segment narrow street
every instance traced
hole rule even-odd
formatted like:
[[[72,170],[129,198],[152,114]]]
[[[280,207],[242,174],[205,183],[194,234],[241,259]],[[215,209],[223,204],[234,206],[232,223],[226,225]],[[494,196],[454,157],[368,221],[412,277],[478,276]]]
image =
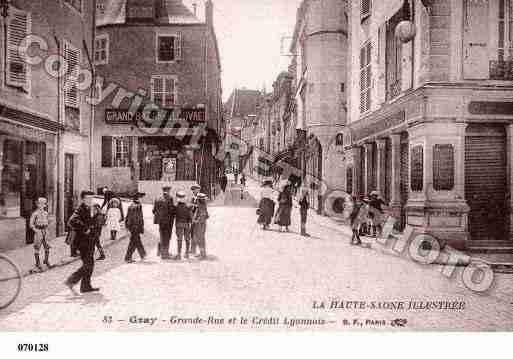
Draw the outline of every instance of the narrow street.
[[[316,224],[315,217],[309,227],[310,239],[299,236],[299,212],[294,208],[291,234],[261,230],[255,222],[255,210],[258,198],[258,186],[251,181],[241,202],[239,188],[233,187],[214,201],[210,208],[207,241],[208,261],[189,260],[161,262],[155,254],[157,228],[153,225],[151,216],[146,216],[147,231],[144,241],[150,253],[150,259],[132,264],[121,262],[127,241],[111,247],[107,262],[97,264],[93,283],[101,288],[101,293],[73,297],[61,283],[77,264],[34,276],[25,282],[22,294],[13,306],[0,313],[0,328],[4,330],[213,330],[248,329],[271,330],[298,329],[348,329],[353,330],[398,329],[390,325],[394,319],[407,319],[401,329],[474,330],[490,330],[511,329],[513,322],[512,306],[513,290],[511,275],[496,275],[496,286],[488,293],[479,295],[467,290],[456,275],[453,279],[444,278],[434,266],[423,266],[366,248],[349,246],[348,239],[341,231]],[[383,310],[375,307],[400,301],[435,301],[464,302],[460,310]],[[333,300],[367,302],[367,308],[330,308]],[[173,234],[172,248],[175,253],[176,242]],[[248,318],[247,323],[241,323],[241,317]],[[319,308],[323,302],[326,308]]]

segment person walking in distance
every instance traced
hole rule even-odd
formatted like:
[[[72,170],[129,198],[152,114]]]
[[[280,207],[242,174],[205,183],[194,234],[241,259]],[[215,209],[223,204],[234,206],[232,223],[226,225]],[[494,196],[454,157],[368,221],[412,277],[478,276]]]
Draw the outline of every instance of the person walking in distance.
[[[43,245],[45,253],[44,263],[48,268],[52,268],[49,262],[50,246],[48,243],[48,230],[49,222],[47,208],[47,202],[46,198],[39,198],[37,202],[37,206],[36,210],[32,214],[29,223],[30,223],[30,227],[34,232],[34,248],[35,266],[39,271],[43,271],[40,261],[40,249]]]
[[[225,192],[227,187],[228,179],[226,173],[223,173],[220,180],[220,185],[223,192]]]
[[[207,259],[206,248],[206,233],[207,221],[209,217],[206,201],[207,196],[201,192],[197,197],[197,207],[193,217],[192,221],[194,225],[194,230],[193,237],[200,249],[200,253],[197,257],[202,260]]]
[[[191,232],[192,212],[190,207],[186,203],[186,195],[183,191],[179,191],[176,196],[177,197],[176,216],[175,220],[176,222],[177,251],[176,260],[181,260],[181,257],[183,242],[185,239],[185,248],[184,255],[185,259],[189,259],[189,255],[191,240]]]
[[[280,231],[283,231],[284,227],[286,232],[289,232],[289,227],[291,223],[291,214],[293,202],[292,201],[292,196],[290,188],[290,182],[288,182],[282,186],[282,190],[279,194],[278,199],[279,206],[276,215],[275,223],[280,226]]]
[[[92,203],[94,193],[89,191],[83,191],[80,196],[82,202],[70,218],[68,222],[69,227],[77,233],[75,239],[82,263],[82,266],[76,271],[65,281],[65,285],[75,294],[77,294],[73,287],[79,282],[81,282],[80,289],[81,293],[94,292],[99,291],[99,288],[93,288],[91,284],[91,279],[94,269],[94,241],[91,235],[92,217]]]
[[[121,230],[120,224],[123,220],[120,208],[122,203],[117,198],[113,198],[109,204],[109,207],[107,211],[106,220],[107,227],[111,235],[111,241],[115,241],[117,237],[117,233]]]
[[[243,196],[246,185],[246,178],[245,173],[242,173],[240,182],[241,184],[241,200],[243,200]]]
[[[272,188],[273,180],[270,178],[268,178],[263,181],[261,194],[261,198],[259,203],[257,223],[262,225],[262,230],[268,230],[273,218],[274,214],[275,207],[275,203],[273,199],[274,193]]]
[[[197,198],[200,192],[201,188],[199,185],[196,184],[192,186],[191,187],[192,194],[190,206],[190,207],[192,215],[193,217],[197,209],[198,203],[198,198]],[[192,255],[196,255],[197,253],[197,249],[198,245],[196,240],[194,237],[194,229],[195,223],[191,223],[191,230],[192,236],[191,240],[190,253]]]
[[[301,236],[307,237],[311,236],[306,232],[306,226],[309,207],[308,190],[304,189],[302,191],[301,198],[299,202],[300,208],[300,212],[301,232]]]
[[[173,199],[170,194],[171,187],[166,186],[162,188],[163,192],[162,197],[156,200],[153,207],[154,221],[159,227],[160,241],[158,247],[158,251],[157,255],[166,260],[171,258],[169,250],[169,246],[173,228],[175,213],[175,208]]]
[[[126,217],[125,224],[127,229],[130,233],[130,239],[125,258],[125,262],[129,263],[133,263],[133,255],[136,249],[142,261],[146,256],[146,251],[141,240],[141,235],[144,234],[144,219],[143,215],[142,206],[139,199],[145,195],[142,193],[138,193],[133,196],[133,200],[128,209]]]
[[[105,260],[106,258],[104,250],[101,244],[101,235],[103,226],[105,222],[105,217],[101,209],[100,205],[94,203],[93,207],[92,216],[91,235],[93,239],[95,247],[99,250],[100,255],[96,260]]]

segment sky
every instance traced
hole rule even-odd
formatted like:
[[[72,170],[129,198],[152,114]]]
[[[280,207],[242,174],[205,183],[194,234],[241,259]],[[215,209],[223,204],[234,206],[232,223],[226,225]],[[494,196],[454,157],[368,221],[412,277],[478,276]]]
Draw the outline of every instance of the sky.
[[[272,88],[272,84],[281,71],[287,70],[291,57],[282,55],[282,46],[288,54],[288,45],[293,34],[296,18],[296,12],[301,0],[213,0],[214,6],[214,24],[220,50],[222,67],[223,99],[226,101],[234,89],[244,87],[251,89],[261,90],[264,86],[269,92]],[[192,9],[192,4],[196,3],[198,7],[197,13],[199,18],[204,18],[204,0],[183,0],[183,3]]]

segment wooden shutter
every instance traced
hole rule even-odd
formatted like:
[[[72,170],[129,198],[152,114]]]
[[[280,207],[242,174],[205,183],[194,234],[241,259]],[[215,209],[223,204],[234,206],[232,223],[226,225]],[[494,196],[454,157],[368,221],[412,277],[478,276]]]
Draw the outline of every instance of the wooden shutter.
[[[454,155],[454,147],[450,144],[444,145],[438,144],[433,147],[433,189],[439,191],[451,191],[454,187],[455,166]]]
[[[130,136],[127,137],[128,145],[128,165],[131,166],[134,164],[133,158],[134,150],[134,137]]]
[[[20,46],[22,41],[27,37],[30,32],[31,24],[31,18],[29,13],[11,7],[9,11],[11,15],[7,21],[7,40],[6,73],[7,71],[6,84],[8,85],[22,88],[29,92],[29,69],[23,58],[23,54],[20,54]]]
[[[65,106],[76,108],[79,108],[79,100],[78,81],[80,68],[81,58],[81,51],[70,43],[66,41],[64,43],[64,58],[68,66],[68,70],[65,81],[64,88],[64,102]]]
[[[178,33],[174,39],[175,60],[178,61],[182,59],[182,37],[181,33]]]
[[[489,33],[490,29],[489,20],[489,2],[485,1],[465,0],[464,23],[464,62],[463,67],[465,79],[489,79]]]
[[[103,167],[107,168],[112,167],[113,159],[113,137],[111,136],[103,136],[102,139],[102,146],[101,150],[102,154],[102,167]]]

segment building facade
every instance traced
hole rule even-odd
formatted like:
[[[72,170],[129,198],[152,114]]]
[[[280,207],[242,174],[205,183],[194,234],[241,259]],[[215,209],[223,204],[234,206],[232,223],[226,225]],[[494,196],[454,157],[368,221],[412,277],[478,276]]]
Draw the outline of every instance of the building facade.
[[[388,1],[352,0],[350,13],[352,50],[350,89],[350,122],[346,137],[346,181],[351,185],[347,187],[354,195],[363,196],[376,189],[390,203],[393,213],[402,227],[409,225],[442,239],[459,248],[475,249],[512,246],[512,149],[513,93],[512,72],[513,40],[510,36],[513,16],[513,3],[505,0],[406,0]]]
[[[79,191],[91,188],[90,163],[90,136],[93,111],[91,101],[86,100],[91,96],[93,64],[89,57],[93,50],[94,17],[95,1],[65,0],[11,0],[2,10],[0,21],[1,32],[0,39],[0,192],[0,249],[11,249],[32,241],[34,235],[27,225],[37,197],[48,197],[48,209],[50,213],[50,235],[62,234],[67,220],[77,202]],[[24,40],[29,34],[39,38],[28,39],[29,51],[24,50]],[[85,74],[79,83],[78,73]],[[65,62],[66,67],[58,67]]]
[[[297,117],[297,128],[305,139],[301,141],[302,145],[303,181],[313,178],[315,183],[306,184],[310,190],[312,204],[320,213],[324,212],[323,205],[327,190],[342,190],[346,188],[342,144],[337,139],[337,135],[343,132],[347,122],[346,85],[348,55],[348,22],[346,1],[334,0],[303,0],[297,12],[297,19],[292,40],[291,53],[293,57],[294,79],[295,85],[294,94]]]
[[[95,58],[98,77],[98,87],[101,100],[96,109],[94,147],[100,149],[93,160],[95,169],[95,187],[109,186],[116,192],[127,193],[139,190],[147,194],[146,201],[158,197],[162,184],[170,184],[173,190],[184,189],[188,191],[191,184],[197,182],[205,193],[212,197],[222,163],[216,160],[216,155],[225,132],[222,109],[221,68],[218,46],[213,24],[213,4],[210,0],[205,2],[205,20],[200,20],[193,10],[188,9],[181,1],[173,0],[146,1],[113,0],[104,2],[98,16]]]

